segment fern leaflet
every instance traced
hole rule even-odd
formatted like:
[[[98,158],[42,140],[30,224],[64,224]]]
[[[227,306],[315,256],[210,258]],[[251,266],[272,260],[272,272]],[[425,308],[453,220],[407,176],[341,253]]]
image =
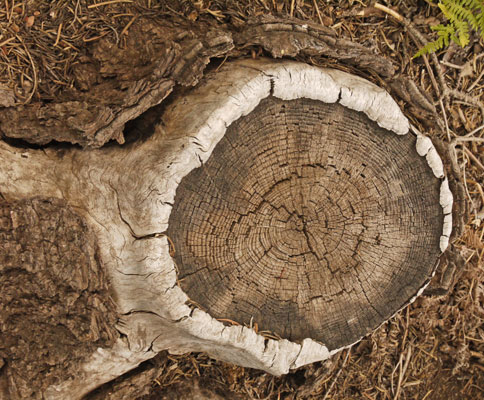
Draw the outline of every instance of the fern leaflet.
[[[432,30],[437,32],[438,36],[436,40],[427,44],[416,53],[413,58],[414,58],[437,51],[449,45],[450,41],[452,41],[464,48],[470,42],[470,28],[479,33],[484,40],[484,0],[440,0],[438,6],[448,21],[447,24],[441,24],[431,27]]]

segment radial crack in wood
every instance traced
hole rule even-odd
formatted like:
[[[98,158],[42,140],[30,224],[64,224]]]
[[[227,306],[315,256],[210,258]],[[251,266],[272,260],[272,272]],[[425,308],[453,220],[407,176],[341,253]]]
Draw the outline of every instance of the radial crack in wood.
[[[429,281],[441,253],[446,248],[452,224],[448,208],[452,209],[452,197],[445,183],[442,162],[431,142],[423,151],[420,143],[424,138],[408,134],[408,122],[388,94],[363,79],[333,70],[323,70],[288,62],[279,64],[245,61],[206,80],[199,90],[176,104],[165,115],[166,129],[183,132],[182,125],[187,121],[195,155],[190,156],[187,148],[182,170],[173,170],[182,180],[177,185],[167,232],[174,244],[180,284],[191,300],[214,317],[248,325],[256,321],[259,329],[274,332],[289,340],[315,339],[331,351],[351,344],[376,327],[415,297]],[[204,95],[206,107],[202,115],[192,116],[183,106]],[[233,86],[225,101],[219,97],[225,92],[226,80]],[[191,157],[193,161],[191,172],[186,169]],[[240,98],[250,105],[239,105]]]

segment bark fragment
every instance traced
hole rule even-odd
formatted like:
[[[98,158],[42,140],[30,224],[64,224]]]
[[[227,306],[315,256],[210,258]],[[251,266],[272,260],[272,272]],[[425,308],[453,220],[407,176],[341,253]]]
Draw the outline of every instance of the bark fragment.
[[[230,33],[214,29],[199,28],[167,22],[159,23],[148,20],[141,20],[131,29],[124,48],[106,39],[102,39],[91,48],[85,49],[88,51],[74,67],[73,74],[77,79],[77,86],[66,90],[59,99],[48,103],[41,102],[15,107],[0,108],[0,133],[9,138],[21,139],[34,144],[43,145],[52,141],[67,142],[78,144],[84,147],[99,147],[112,140],[124,143],[123,131],[125,124],[159,103],[168,96],[175,84],[192,86],[197,83],[211,57],[224,54],[233,47]],[[12,103],[0,92],[0,98],[4,106]]]
[[[374,71],[383,77],[388,78],[394,75],[394,68],[389,60],[378,56],[363,46],[345,39],[340,39],[332,29],[316,24],[296,19],[280,18],[267,15],[250,20],[238,34],[234,35],[234,42],[238,49],[248,46],[261,46],[268,51],[277,59],[285,56],[294,57],[298,55],[315,56],[313,55],[330,57],[345,63]]]
[[[191,24],[175,18],[161,21],[141,17],[131,26],[125,48],[104,38],[86,49],[85,53],[73,67],[72,73],[75,86],[64,91],[60,97],[48,102],[39,101],[25,105],[13,106],[13,93],[7,89],[0,97],[4,109],[0,107],[0,136],[21,139],[33,144],[44,145],[54,141],[67,142],[87,147],[99,147],[112,140],[123,143],[125,139],[123,132],[125,124],[164,100],[177,84],[190,86],[197,83],[211,58],[223,56],[246,57],[254,47],[262,47],[276,57],[296,57],[310,63],[326,63],[329,58],[352,70],[376,75],[388,82],[394,96],[405,100],[409,105],[408,111],[416,118],[425,123],[436,111],[419,88],[405,78],[395,76],[393,64],[364,46],[339,37],[331,28],[292,18],[277,18],[269,15],[251,19],[244,26]]]

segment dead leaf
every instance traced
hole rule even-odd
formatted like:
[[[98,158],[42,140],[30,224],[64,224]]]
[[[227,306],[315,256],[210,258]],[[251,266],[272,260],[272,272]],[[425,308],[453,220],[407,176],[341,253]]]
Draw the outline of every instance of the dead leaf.
[[[472,76],[474,75],[473,67],[470,60],[463,65],[463,67],[460,72],[460,78]]]
[[[332,18],[324,15],[323,14],[322,19],[324,26],[329,26],[333,25],[333,21],[334,22]]]
[[[197,20],[199,15],[197,11],[195,10],[194,10],[188,15],[188,19],[194,22],[195,21]]]
[[[26,26],[29,27],[33,26],[35,19],[36,18],[32,15],[33,16],[26,17]]]
[[[424,22],[430,26],[434,26],[440,24],[441,22],[440,20],[435,17],[431,16],[429,17],[424,19]]]

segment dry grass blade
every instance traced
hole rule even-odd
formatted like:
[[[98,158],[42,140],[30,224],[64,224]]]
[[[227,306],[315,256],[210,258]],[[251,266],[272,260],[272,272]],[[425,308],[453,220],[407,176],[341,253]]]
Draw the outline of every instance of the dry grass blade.
[[[402,358],[401,359],[400,357],[399,366],[399,374],[396,391],[395,393],[394,400],[398,400],[398,399],[400,395],[403,381],[410,361],[411,355],[411,351],[412,347],[410,346],[409,345],[405,358],[405,362],[402,368]],[[403,353],[401,353],[401,355],[403,358]]]
[[[25,44],[22,38],[16,35],[17,40],[21,43],[29,60],[30,61],[33,75],[33,86],[31,91],[27,98],[25,99],[23,103],[25,104],[29,103],[37,89],[38,82],[37,75],[37,71],[36,66],[33,60],[29,50]]]
[[[327,398],[331,393],[337,381],[349,358],[351,350],[351,348],[350,347],[347,351],[346,349],[346,354],[344,359],[340,367],[337,372],[333,377],[331,382],[323,397],[322,396],[322,400],[326,400]]]
[[[108,5],[119,3],[131,3],[134,1],[132,0],[108,0],[110,1],[106,1],[89,5],[88,8],[94,8],[103,6]]]

